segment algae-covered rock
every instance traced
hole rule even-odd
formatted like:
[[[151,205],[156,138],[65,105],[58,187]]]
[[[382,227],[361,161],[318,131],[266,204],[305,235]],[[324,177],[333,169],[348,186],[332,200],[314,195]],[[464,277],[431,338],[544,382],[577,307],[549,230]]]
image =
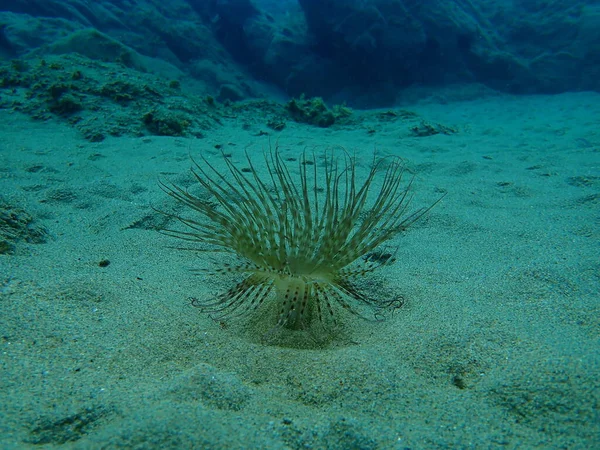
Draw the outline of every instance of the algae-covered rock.
[[[286,105],[286,109],[294,120],[301,123],[305,123],[322,127],[328,127],[348,117],[352,114],[352,110],[346,106],[340,105],[335,105],[331,111],[320,96],[307,99],[302,95],[299,99],[292,98]]]
[[[32,216],[22,209],[0,201],[0,254],[15,254],[17,243],[24,242],[38,244],[46,242],[48,233],[45,227],[38,225]]]
[[[147,129],[153,134],[163,136],[181,136],[185,134],[190,125],[190,120],[183,116],[183,114],[174,112],[160,108],[156,108],[146,113],[143,117],[143,121]]]

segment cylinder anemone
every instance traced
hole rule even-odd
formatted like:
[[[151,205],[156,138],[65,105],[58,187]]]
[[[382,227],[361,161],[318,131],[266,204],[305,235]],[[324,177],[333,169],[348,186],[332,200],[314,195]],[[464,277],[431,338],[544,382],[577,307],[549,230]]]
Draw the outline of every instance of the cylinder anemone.
[[[365,294],[358,287],[355,280],[390,262],[392,258],[372,257],[377,248],[422,217],[432,206],[410,210],[412,177],[405,182],[405,168],[400,158],[375,159],[362,183],[357,181],[355,157],[342,150],[338,158],[331,152],[325,151],[320,167],[303,154],[299,161],[299,174],[292,175],[276,146],[265,152],[266,172],[259,172],[246,153],[248,168],[242,170],[223,154],[225,169],[220,171],[204,157],[193,163],[192,174],[209,196],[201,198],[178,186],[161,183],[162,190],[190,209],[191,215],[171,215],[186,227],[162,230],[166,234],[233,253],[239,258],[239,264],[223,264],[213,268],[212,273],[236,272],[243,278],[229,290],[207,300],[197,300],[193,303],[216,320],[221,321],[259,311],[265,302],[277,301],[275,326],[294,329],[307,328],[312,320],[335,322],[337,306],[363,317],[364,306],[373,311],[375,319],[379,310],[392,306],[395,301]]]

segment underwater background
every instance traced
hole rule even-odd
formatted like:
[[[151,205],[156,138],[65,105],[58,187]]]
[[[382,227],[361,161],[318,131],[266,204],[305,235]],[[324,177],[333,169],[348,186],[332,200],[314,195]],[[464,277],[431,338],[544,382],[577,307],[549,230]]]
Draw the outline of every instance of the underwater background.
[[[600,449],[600,2],[589,0],[0,0],[0,449],[50,448],[353,449]],[[194,273],[226,264],[228,255],[189,245],[159,232],[177,226],[177,221],[159,211],[179,211],[176,203],[158,187],[160,181],[198,190],[189,168],[202,157],[225,173],[224,156],[244,172],[250,171],[246,154],[265,179],[269,177],[264,156],[276,144],[295,181],[299,175],[298,163],[304,151],[318,169],[322,152],[342,147],[356,157],[356,177],[365,180],[375,157],[400,156],[413,179],[411,205],[418,209],[443,198],[427,215],[381,249],[395,253],[393,262],[356,281],[363,289],[381,296],[402,296],[403,302],[375,323],[338,310],[343,334],[331,337],[289,330],[292,339],[277,344],[253,333],[252,320],[274,321],[259,308],[253,318],[218,322],[193,307],[194,299],[208,299],[228,289],[227,277]]]

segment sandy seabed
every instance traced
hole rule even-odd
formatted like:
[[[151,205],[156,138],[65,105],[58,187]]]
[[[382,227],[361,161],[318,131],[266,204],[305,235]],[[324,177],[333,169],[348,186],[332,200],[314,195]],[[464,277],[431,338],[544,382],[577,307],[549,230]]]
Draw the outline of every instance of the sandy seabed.
[[[0,256],[0,448],[268,448],[273,449],[600,448],[600,94],[581,93],[555,96],[516,97],[498,96],[470,102],[427,103],[408,108],[430,124],[441,124],[456,132],[417,137],[403,120],[386,120],[386,114],[365,113],[360,125],[320,129],[290,122],[278,136],[283,158],[340,145],[358,154],[358,175],[366,175],[374,153],[401,156],[415,176],[413,204],[426,205],[447,194],[427,217],[388,245],[397,249],[396,262],[363,281],[363,287],[376,286],[404,295],[405,304],[377,324],[340,312],[346,336],[320,345],[276,345],[251,334],[243,322],[217,323],[190,305],[190,297],[206,298],[226,286],[223,280],[194,275],[189,270],[218,264],[222,254],[176,250],[181,243],[156,231],[168,220],[153,210],[173,208],[173,201],[158,188],[158,179],[189,185],[190,155],[201,155],[223,168],[219,145],[243,168],[246,147],[261,168],[262,151],[269,143],[258,125],[241,127],[244,118],[232,119],[200,139],[157,137],[121,137],[90,144],[64,124],[35,122],[7,110],[0,111],[1,224],[5,239]]]

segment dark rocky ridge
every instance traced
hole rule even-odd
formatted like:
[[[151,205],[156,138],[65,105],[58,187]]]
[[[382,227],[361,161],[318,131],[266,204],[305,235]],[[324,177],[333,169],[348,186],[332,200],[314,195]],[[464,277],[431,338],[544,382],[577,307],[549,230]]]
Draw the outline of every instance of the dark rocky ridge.
[[[137,69],[169,75],[190,76],[201,81],[207,91],[217,94],[224,84],[244,97],[269,95],[264,85],[272,85],[289,95],[322,96],[334,102],[346,101],[356,106],[382,106],[392,104],[402,89],[415,84],[433,86],[451,83],[480,83],[497,90],[514,93],[551,93],[578,90],[600,90],[600,7],[581,0],[558,0],[551,3],[539,0],[517,1],[510,7],[499,1],[473,3],[469,0],[431,0],[427,2],[412,0],[302,0],[285,2],[281,0],[146,0],[138,2],[120,0],[89,2],[82,0],[5,0],[0,2],[0,57],[6,59],[56,51],[56,42],[84,29],[95,29],[127,48],[148,58]],[[104,55],[85,54],[90,58],[104,59]]]

